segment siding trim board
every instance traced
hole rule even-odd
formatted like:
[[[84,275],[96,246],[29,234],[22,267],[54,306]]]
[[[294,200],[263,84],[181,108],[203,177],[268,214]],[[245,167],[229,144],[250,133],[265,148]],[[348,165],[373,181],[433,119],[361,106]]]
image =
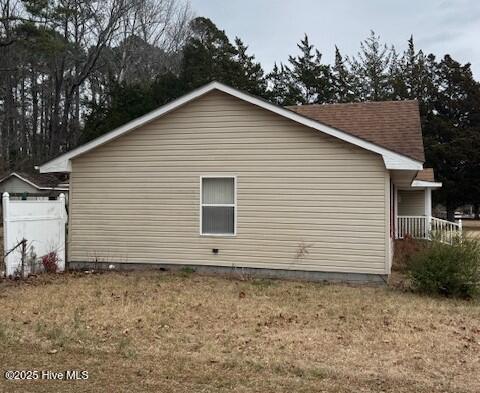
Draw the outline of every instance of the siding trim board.
[[[217,82],[212,82],[191,92],[169,103],[112,131],[54,159],[38,167],[41,173],[56,172],[72,172],[71,160],[117,138],[181,107],[211,92],[216,91],[224,93],[243,101],[274,113],[285,118],[367,150],[381,155],[387,169],[408,170],[423,170],[423,163],[370,142],[343,131],[306,117],[288,109],[276,105]],[[221,101],[217,101],[216,105],[211,106],[213,112],[222,105]],[[188,123],[189,119],[183,119],[180,116],[179,120]],[[244,120],[252,120],[248,118]]]
[[[160,264],[229,267],[273,270],[363,274],[383,276],[390,273],[391,247],[389,235],[390,175],[379,155],[325,134],[313,134],[310,128],[224,93],[213,91],[158,119],[72,160],[68,256],[71,263],[106,263],[132,265]],[[203,176],[218,177],[235,177],[235,236],[201,235],[201,180]],[[227,141],[233,137],[242,143],[202,143],[209,118],[220,139]],[[168,132],[177,117],[189,118],[188,133],[178,138]],[[292,142],[288,155],[275,154],[287,130],[291,130]],[[200,112],[199,108],[205,109],[210,116],[202,115],[204,122],[200,125],[195,114]],[[150,141],[148,155],[138,154],[145,141]],[[232,111],[240,125],[232,123]],[[354,156],[358,159],[354,166],[349,159]],[[277,126],[283,130],[280,136],[276,131]],[[319,160],[310,158],[315,151]]]

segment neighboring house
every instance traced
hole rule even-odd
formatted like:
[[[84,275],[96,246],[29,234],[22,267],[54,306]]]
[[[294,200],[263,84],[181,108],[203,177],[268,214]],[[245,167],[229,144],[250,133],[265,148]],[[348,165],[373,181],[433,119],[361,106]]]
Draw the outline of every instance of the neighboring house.
[[[75,267],[104,264],[119,267],[148,264],[211,266],[218,268],[243,268],[246,273],[256,267],[261,274],[318,279],[381,280],[391,272],[392,240],[397,234],[396,225],[399,213],[416,217],[408,223],[423,220],[424,227],[431,219],[431,190],[442,185],[434,182],[432,170],[423,171],[424,154],[418,104],[414,101],[382,102],[303,106],[283,108],[219,83],[213,82],[96,139],[40,166],[40,172],[70,172],[70,200],[68,262]]]
[[[68,182],[61,178],[66,176],[59,177],[51,174],[30,174],[22,172],[12,172],[5,175],[0,175],[0,195],[7,191],[10,195],[11,199],[56,199],[60,193],[68,194]]]

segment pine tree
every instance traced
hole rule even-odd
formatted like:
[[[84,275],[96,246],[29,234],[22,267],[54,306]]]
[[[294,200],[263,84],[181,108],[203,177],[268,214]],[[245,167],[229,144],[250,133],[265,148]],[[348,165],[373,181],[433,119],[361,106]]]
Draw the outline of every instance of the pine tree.
[[[198,17],[191,22],[191,36],[184,47],[181,77],[187,91],[207,83],[213,80],[219,81],[256,95],[265,96],[266,92],[266,83],[263,70],[260,64],[256,62],[254,56],[247,54],[248,47],[237,37],[233,45],[223,30],[218,29],[216,25],[208,18]]]
[[[236,51],[234,47],[230,42],[224,31],[218,29],[212,21],[208,18],[198,17],[191,21],[191,35],[186,44],[183,51],[182,72],[181,78],[185,86],[186,90],[190,90],[214,80],[229,83],[230,82]]]
[[[334,96],[330,66],[321,63],[322,54],[309,43],[308,37],[305,33],[304,39],[297,45],[301,52],[300,56],[289,56],[289,61],[292,67],[289,67],[291,78],[295,84],[295,90],[291,92],[295,95],[295,101],[300,104],[321,103],[332,102]]]

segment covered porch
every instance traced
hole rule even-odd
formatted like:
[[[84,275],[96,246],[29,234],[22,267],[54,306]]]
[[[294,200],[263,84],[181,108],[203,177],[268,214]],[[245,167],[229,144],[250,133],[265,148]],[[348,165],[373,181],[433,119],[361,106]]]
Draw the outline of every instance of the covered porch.
[[[449,243],[462,232],[462,225],[461,220],[457,223],[437,218],[432,216],[432,192],[441,187],[443,183],[435,182],[433,169],[428,168],[418,172],[412,180],[411,174],[405,173],[395,173],[392,177],[392,236],[396,239],[403,239],[406,237],[410,237],[418,239],[431,239],[432,236],[437,236],[441,241]]]

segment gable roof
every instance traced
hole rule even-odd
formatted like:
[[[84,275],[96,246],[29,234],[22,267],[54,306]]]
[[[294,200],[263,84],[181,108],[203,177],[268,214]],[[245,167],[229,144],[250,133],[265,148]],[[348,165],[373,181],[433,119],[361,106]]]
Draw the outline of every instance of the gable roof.
[[[0,183],[4,182],[13,176],[30,185],[39,190],[51,190],[68,191],[68,186],[61,184],[60,179],[56,176],[52,174],[47,173],[41,174],[34,174],[22,172],[12,172],[8,174],[0,177]]]
[[[289,109],[310,118],[352,134],[383,147],[419,161],[425,161],[423,142],[419,112],[418,102],[413,100],[393,101],[370,102],[335,104],[290,106]]]
[[[219,91],[230,95],[308,127],[378,154],[382,156],[387,169],[422,170],[422,160],[415,159],[347,132],[338,129],[313,119],[306,117],[291,110],[281,107],[259,98],[217,82],[212,82],[171,102],[116,129],[43,164],[38,168],[41,173],[58,172],[71,172],[71,159],[72,159],[121,136],[170,112],[212,91]]]

